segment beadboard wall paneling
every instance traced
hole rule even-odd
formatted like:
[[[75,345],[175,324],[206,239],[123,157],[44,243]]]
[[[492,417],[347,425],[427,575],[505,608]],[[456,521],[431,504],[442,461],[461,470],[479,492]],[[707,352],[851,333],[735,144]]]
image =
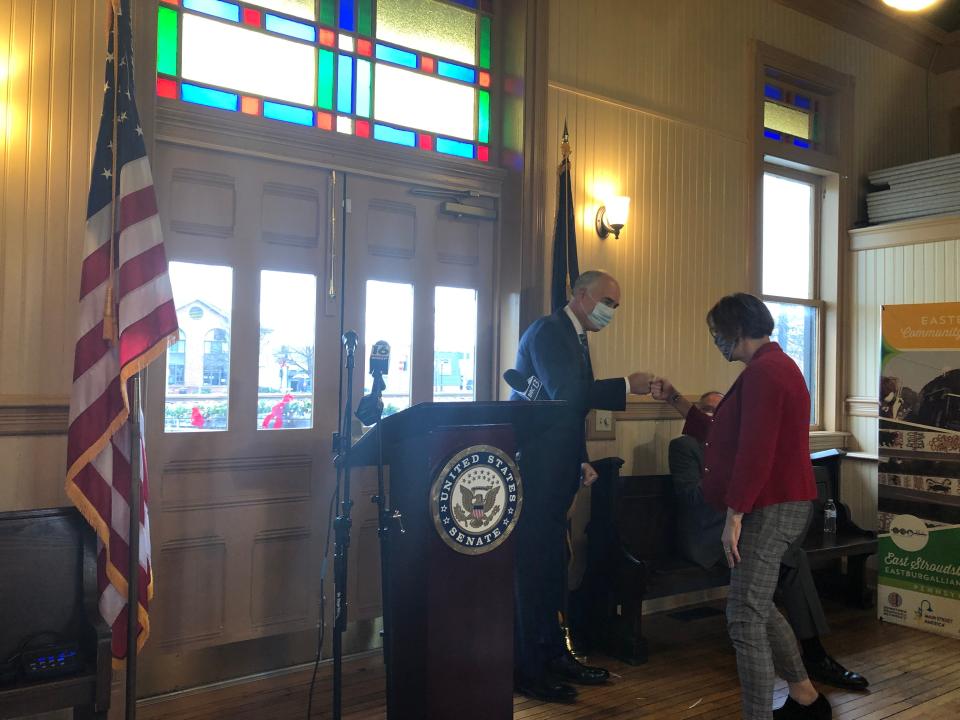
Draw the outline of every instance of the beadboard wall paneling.
[[[104,15],[106,4],[100,0],[0,0],[0,198],[0,348],[0,395],[68,395],[72,371],[75,313],[93,143],[103,95],[102,80],[105,37]]]
[[[547,123],[558,142],[565,119],[570,128],[580,268],[603,267],[616,274],[626,295],[613,327],[591,338],[596,369],[606,375],[642,367],[669,374],[687,394],[727,385],[737,372],[715,353],[702,320],[707,308],[724,293],[748,288],[746,190],[751,170],[747,132],[751,82],[750,42],[754,38],[856,77],[856,167],[860,176],[872,169],[923,158],[927,145],[926,70],[770,0],[691,0],[679,4],[649,0],[598,0],[589,3],[555,0],[551,5],[550,80]],[[596,210],[607,195],[631,195],[630,219],[619,239],[599,240],[593,228]],[[556,201],[556,173],[546,174],[548,232],[552,232]],[[597,42],[610,33],[614,25],[630,35],[630,42]],[[544,270],[549,276],[550,252],[544,257]],[[553,149],[555,161],[560,160],[558,144]]]
[[[751,42],[757,40],[855,77],[853,156],[860,210],[863,216],[866,172],[927,158],[931,142],[928,124],[932,102],[946,105],[947,91],[929,83],[926,69],[772,0],[690,0],[668,3],[657,0],[553,0],[550,7],[550,44],[547,124],[557,143],[550,150],[555,168],[564,119],[570,128],[580,268],[604,267],[620,279],[625,299],[611,328],[590,337],[597,374],[617,375],[639,367],[667,374],[687,395],[728,386],[739,370],[723,361],[713,347],[702,318],[713,302],[727,292],[749,289],[747,191],[752,170],[748,132],[753,76]],[[926,250],[855,254],[848,275],[848,306],[841,332],[850,334],[851,367],[844,392],[853,396],[874,394],[879,303],[916,295],[921,287],[931,299],[946,299],[950,284],[956,292],[956,249],[930,244]],[[666,441],[680,430],[676,423],[620,421],[617,427],[617,451],[626,461],[624,472],[663,472]],[[593,229],[595,212],[606,196],[619,194],[632,196],[629,221],[619,239],[600,240]],[[856,517],[874,526],[876,481],[868,468],[854,474],[847,494]],[[866,449],[877,422],[869,418],[852,418],[853,445]],[[556,173],[546,175],[547,231],[552,234],[556,200]],[[548,278],[552,254],[548,251],[542,261]],[[653,430],[636,427],[645,424],[670,426]]]

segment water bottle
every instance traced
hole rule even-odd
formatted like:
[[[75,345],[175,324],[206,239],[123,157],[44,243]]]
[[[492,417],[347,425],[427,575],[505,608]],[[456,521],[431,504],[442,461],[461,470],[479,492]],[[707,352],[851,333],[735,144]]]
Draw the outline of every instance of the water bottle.
[[[836,505],[832,499],[828,499],[824,506],[824,534],[836,534],[837,530],[837,509]]]

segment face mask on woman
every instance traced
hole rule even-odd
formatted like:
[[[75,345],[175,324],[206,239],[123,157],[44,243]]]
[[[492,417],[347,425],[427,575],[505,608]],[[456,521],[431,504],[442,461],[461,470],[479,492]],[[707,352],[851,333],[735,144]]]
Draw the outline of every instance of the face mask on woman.
[[[732,362],[733,360],[732,355],[738,341],[737,339],[729,339],[714,333],[713,338],[716,346],[728,362]]]

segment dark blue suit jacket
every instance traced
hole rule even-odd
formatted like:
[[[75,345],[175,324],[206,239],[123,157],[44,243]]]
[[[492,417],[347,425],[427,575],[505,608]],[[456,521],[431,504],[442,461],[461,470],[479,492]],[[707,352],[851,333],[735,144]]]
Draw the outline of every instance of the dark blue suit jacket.
[[[727,515],[707,504],[704,498],[701,483],[703,472],[703,447],[697,439],[688,435],[682,435],[670,441],[669,450],[669,465],[677,502],[678,532],[677,540],[681,555],[707,569],[717,564],[723,557],[721,539],[720,539]]]
[[[595,381],[591,365],[584,355],[580,341],[571,320],[562,308],[552,314],[542,317],[529,326],[521,338],[515,368],[526,378],[535,375],[544,384],[538,399],[567,401],[575,416],[580,419],[579,438],[582,463],[587,461],[583,421],[590,409],[624,410],[626,402],[626,391],[623,377]]]

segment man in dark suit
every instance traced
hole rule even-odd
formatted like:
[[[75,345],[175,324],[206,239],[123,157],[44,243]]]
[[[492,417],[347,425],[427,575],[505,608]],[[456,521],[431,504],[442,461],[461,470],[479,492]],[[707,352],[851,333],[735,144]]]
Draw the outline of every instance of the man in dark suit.
[[[801,538],[782,558],[778,586],[788,621],[799,641],[805,666],[811,678],[820,682],[848,689],[865,689],[869,682],[860,674],[846,669],[826,652],[819,637],[829,631]],[[678,543],[681,553],[688,559],[705,568],[710,568],[724,560],[720,537],[726,518],[724,513],[714,509],[705,502],[701,488],[701,478],[703,471],[703,446],[692,436],[682,435],[671,441],[669,448],[669,463],[678,509]],[[696,406],[705,414],[712,415],[723,398],[723,393],[712,391],[702,395]]]
[[[649,393],[652,374],[636,372],[626,377],[598,380],[594,378],[586,333],[599,331],[611,321],[620,302],[620,287],[615,279],[603,271],[589,271],[581,274],[574,284],[572,298],[565,307],[534,322],[522,335],[515,368],[526,378],[536,376],[543,385],[538,399],[567,401],[567,411],[559,411],[548,442],[522,443],[520,462],[525,492],[523,514],[517,529],[517,555],[515,579],[515,669],[517,691],[546,701],[573,702],[577,692],[569,683],[600,684],[610,677],[605,669],[583,665],[568,651],[558,619],[566,591],[566,516],[580,483],[591,485],[598,476],[587,457],[584,421],[589,409],[624,409],[628,393]]]

